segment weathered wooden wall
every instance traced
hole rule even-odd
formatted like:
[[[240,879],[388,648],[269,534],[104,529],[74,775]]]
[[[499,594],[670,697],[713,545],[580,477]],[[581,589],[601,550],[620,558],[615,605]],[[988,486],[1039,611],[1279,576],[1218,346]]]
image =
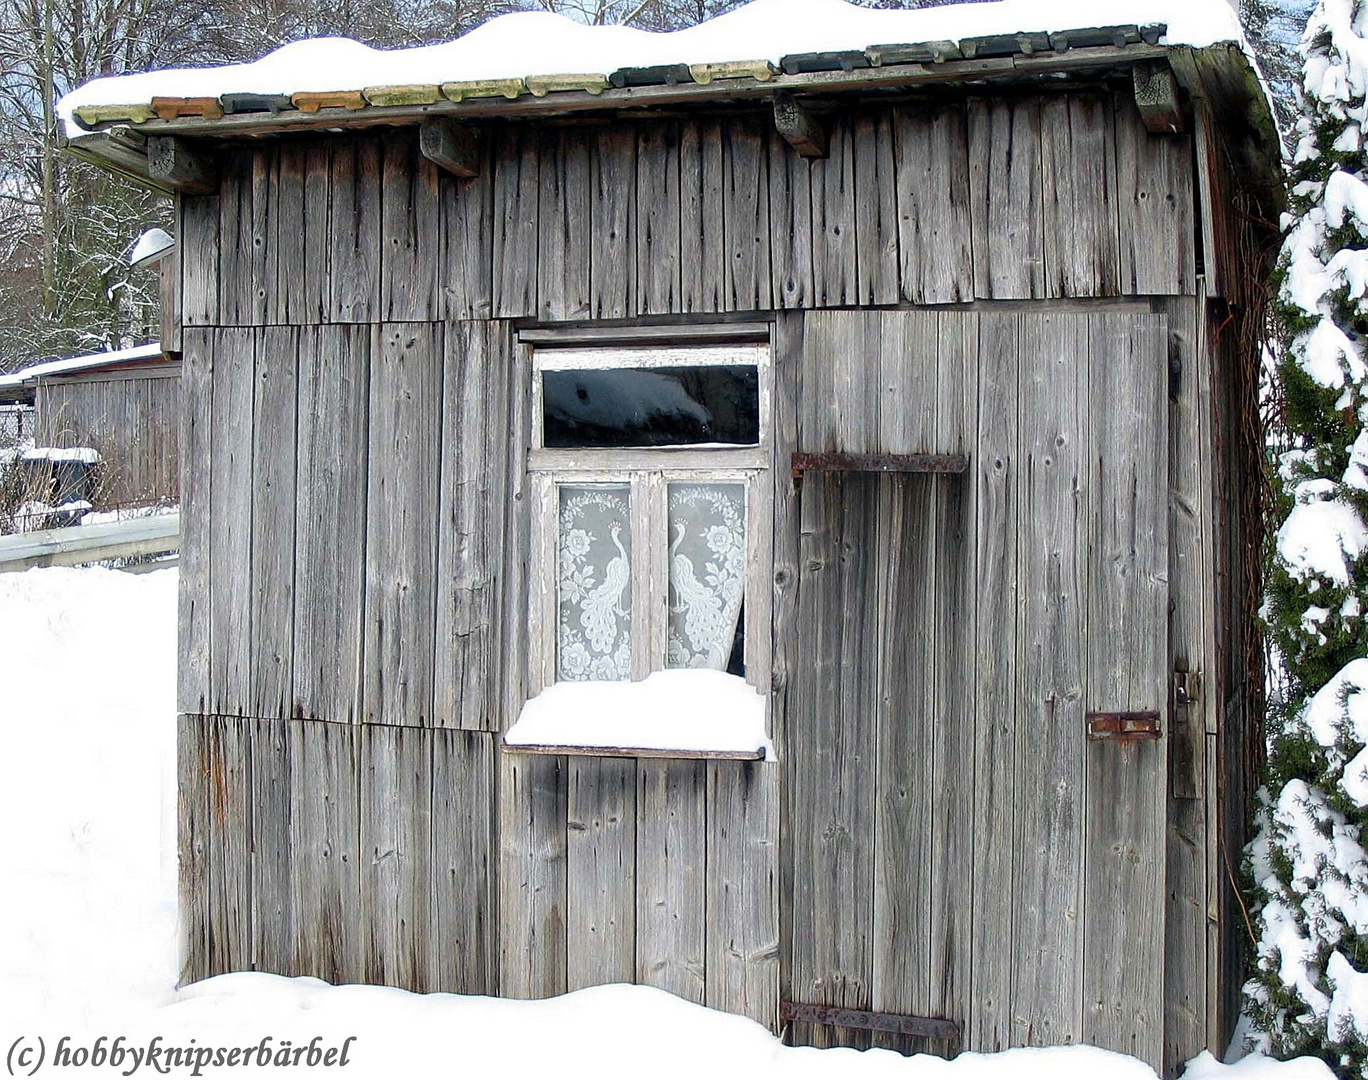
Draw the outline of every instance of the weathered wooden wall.
[[[75,378],[40,379],[35,391],[36,421],[35,433],[39,444],[64,447],[89,446],[99,450],[104,460],[97,509],[179,499],[180,470],[179,443],[181,404],[179,369],[176,364]]]
[[[1221,972],[1206,915],[1220,885],[1213,868],[1215,711],[1180,721],[1169,702],[1169,671],[1212,664],[1210,401],[1189,139],[1146,135],[1128,95],[1087,92],[872,107],[835,117],[828,160],[800,159],[755,116],[487,130],[481,177],[453,180],[417,155],[413,132],[258,144],[224,152],[220,194],[182,199],[184,451],[180,706],[185,978],[247,967],[445,990],[535,997],[604,981],[641,981],[776,1025],[779,997],[958,1019],[967,1049],[1088,1040],[1173,1066],[1221,1035],[1208,1009]],[[527,675],[529,362],[514,320],[716,319],[738,311],[773,324],[774,765],[512,757],[497,748],[531,684]],[[931,479],[790,478],[792,451],[965,452],[969,475]],[[1084,741],[1085,711],[1157,708],[1176,737],[1136,747]],[[862,1044],[855,1031],[800,1029],[794,1038]]]

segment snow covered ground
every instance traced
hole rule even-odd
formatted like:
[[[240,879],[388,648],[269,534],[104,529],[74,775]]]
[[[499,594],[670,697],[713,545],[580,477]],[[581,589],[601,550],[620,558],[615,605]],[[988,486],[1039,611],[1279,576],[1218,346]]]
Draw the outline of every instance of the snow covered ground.
[[[648,988],[603,986],[539,1004],[411,993],[372,987],[331,987],[315,980],[252,974],[228,975],[175,992],[174,693],[175,569],[132,576],[113,571],[51,569],[0,575],[0,1024],[0,1061],[7,1075],[283,1075],[278,1065],[242,1065],[243,1050],[275,1062],[283,1047],[306,1062],[311,1039],[318,1057],[347,1050],[346,1076],[389,1078],[440,1075],[507,1078],[592,1075],[598,1080],[620,1077],[800,1078],[838,1075],[969,1080],[1153,1080],[1154,1072],[1136,1060],[1088,1048],[1014,1051],[1004,1055],[905,1059],[886,1051],[788,1049],[749,1020],[718,1014]],[[1323,1064],[1307,1060],[1281,1065],[1256,1058],[1228,1068],[1205,1056],[1188,1068],[1188,1080],[1329,1080]],[[186,1066],[168,1066],[168,1047],[193,1051]],[[105,1064],[76,1066],[98,1044]],[[134,1058],[158,1037],[159,1058]],[[308,1070],[332,1076],[337,1063]],[[60,1048],[71,1065],[53,1067]],[[195,1069],[195,1052],[210,1063]],[[221,1047],[225,1064],[211,1063]]]

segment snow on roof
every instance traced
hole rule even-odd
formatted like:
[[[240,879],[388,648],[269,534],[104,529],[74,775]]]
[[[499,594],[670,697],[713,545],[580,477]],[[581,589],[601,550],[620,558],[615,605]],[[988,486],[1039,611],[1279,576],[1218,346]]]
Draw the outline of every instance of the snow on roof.
[[[974,38],[1132,25],[1164,28],[1161,44],[1203,48],[1225,42],[1244,43],[1239,21],[1228,0],[1054,0],[1005,0],[910,10],[868,9],[838,0],[754,0],[750,4],[690,28],[660,34],[621,26],[590,26],[547,12],[522,12],[497,17],[449,43],[381,51],[346,38],[318,38],[288,44],[251,63],[193,69],[169,69],[93,80],[63,96],[57,107],[71,134],[80,134],[74,118],[77,108],[141,105],[141,111],[98,119],[148,120],[152,98],[219,98],[226,94],[283,95],[364,91],[371,88],[437,87],[443,83],[512,80],[589,72],[600,77],[627,68],[768,61],[777,64],[785,55],[863,50],[878,44],[959,41]]]
[[[159,341],[123,349],[82,355],[38,363],[8,375],[0,375],[0,390],[21,386],[34,382],[39,378],[95,368],[135,362],[155,358],[164,354]]]

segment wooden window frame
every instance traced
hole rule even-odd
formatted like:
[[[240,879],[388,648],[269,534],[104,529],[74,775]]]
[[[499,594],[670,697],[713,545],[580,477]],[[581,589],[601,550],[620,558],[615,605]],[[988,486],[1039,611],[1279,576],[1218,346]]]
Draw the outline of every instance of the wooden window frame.
[[[529,455],[531,536],[527,697],[555,683],[558,615],[557,539],[560,485],[627,484],[630,488],[632,591],[632,680],[639,680],[666,666],[668,582],[668,488],[677,482],[736,483],[744,484],[747,555],[743,616],[745,680],[768,698],[771,680],[771,569],[773,556],[772,421],[772,364],[769,344],[730,344],[579,347],[534,347],[532,361],[532,445]],[[541,372],[566,368],[684,366],[678,362],[684,352],[695,354],[697,364],[755,364],[758,373],[759,441],[751,446],[716,444],[645,448],[549,449],[543,446]],[[670,753],[651,752],[652,756],[708,757],[707,751]],[[595,748],[584,747],[573,752],[594,756]]]

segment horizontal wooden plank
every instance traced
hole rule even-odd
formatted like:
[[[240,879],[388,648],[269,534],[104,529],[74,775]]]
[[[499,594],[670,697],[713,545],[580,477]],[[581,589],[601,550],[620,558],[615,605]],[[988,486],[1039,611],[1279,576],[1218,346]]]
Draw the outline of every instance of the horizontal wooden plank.
[[[791,459],[792,475],[798,476],[807,471],[961,474],[967,472],[969,466],[968,457],[958,454],[897,454],[875,453],[817,453],[793,452]]]
[[[667,759],[678,760],[719,760],[762,761],[765,756],[765,750],[742,751],[679,750],[635,747],[605,747],[539,744],[505,744],[501,748],[505,753],[516,754],[588,757]]]
[[[180,518],[177,512],[129,520],[32,532],[0,537],[0,572],[17,571],[38,567],[71,566],[111,559],[178,551],[180,536]]]
[[[790,1001],[780,1001],[780,1020],[787,1022],[797,1021],[823,1024],[863,1030],[879,1031],[941,1039],[959,1040],[960,1025],[949,1019],[798,1003]]]
[[[768,341],[770,329],[770,323],[749,322],[652,325],[647,326],[541,327],[527,328],[519,332],[518,340],[525,343],[557,346],[621,344],[635,346],[650,344],[675,344],[705,342]]]

